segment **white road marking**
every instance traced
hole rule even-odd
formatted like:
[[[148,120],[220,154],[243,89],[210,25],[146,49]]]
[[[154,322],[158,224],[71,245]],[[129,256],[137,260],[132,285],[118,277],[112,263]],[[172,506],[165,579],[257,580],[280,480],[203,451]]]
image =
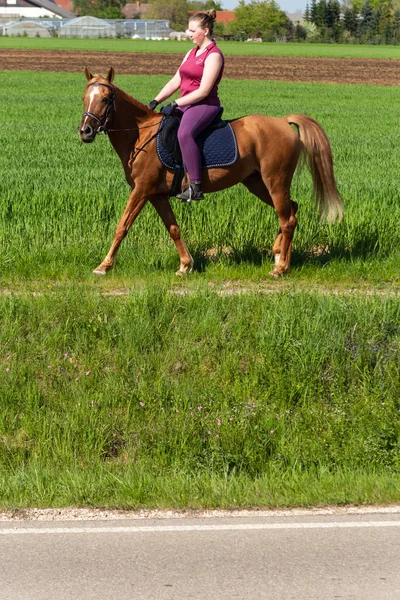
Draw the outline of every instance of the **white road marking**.
[[[398,521],[358,521],[336,522],[276,523],[243,524],[197,525],[188,525],[132,526],[82,527],[64,527],[24,528],[0,529],[0,535],[49,535],[72,534],[123,534],[176,532],[205,531],[232,531],[255,530],[287,530],[326,529],[365,528],[400,527],[400,520]]]

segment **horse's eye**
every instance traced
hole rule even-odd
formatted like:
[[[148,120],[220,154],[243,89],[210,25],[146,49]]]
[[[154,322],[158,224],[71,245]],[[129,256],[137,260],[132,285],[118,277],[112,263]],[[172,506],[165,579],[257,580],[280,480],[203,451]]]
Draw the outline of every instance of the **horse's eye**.
[[[103,99],[102,97],[102,103],[103,103],[107,104],[109,101],[108,97],[104,97]]]

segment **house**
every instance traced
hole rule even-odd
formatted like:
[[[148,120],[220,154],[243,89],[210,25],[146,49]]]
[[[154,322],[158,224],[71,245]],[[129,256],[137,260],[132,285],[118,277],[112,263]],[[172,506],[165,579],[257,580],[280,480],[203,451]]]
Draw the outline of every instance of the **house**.
[[[77,17],[74,13],[51,0],[0,0],[0,18],[18,19],[22,17],[35,19],[43,17],[52,18],[60,18],[67,19]],[[62,2],[65,0],[59,0]]]
[[[227,11],[216,11],[216,23],[221,23],[225,24],[231,21],[235,20],[236,16],[235,11],[231,11],[225,10]]]
[[[54,0],[58,6],[67,10],[75,14],[76,17],[76,11],[75,13],[74,7],[73,0]]]
[[[221,23],[225,24],[235,19],[236,18],[235,11],[216,11],[216,23]],[[195,11],[192,10],[188,11],[189,18],[190,17],[198,13],[200,11]]]
[[[126,3],[126,5],[121,8],[121,11],[124,15],[126,19],[133,19],[146,18],[146,12],[151,8],[151,4],[142,3],[138,1],[134,3]]]

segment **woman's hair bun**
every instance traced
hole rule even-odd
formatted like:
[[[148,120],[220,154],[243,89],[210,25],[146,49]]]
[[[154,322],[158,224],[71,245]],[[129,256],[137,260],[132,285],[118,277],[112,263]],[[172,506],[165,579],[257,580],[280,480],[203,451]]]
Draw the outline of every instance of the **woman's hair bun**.
[[[211,10],[199,12],[190,16],[189,21],[190,22],[194,21],[198,22],[200,27],[203,29],[209,28],[209,34],[212,36],[214,24],[217,14],[215,9],[211,9]]]

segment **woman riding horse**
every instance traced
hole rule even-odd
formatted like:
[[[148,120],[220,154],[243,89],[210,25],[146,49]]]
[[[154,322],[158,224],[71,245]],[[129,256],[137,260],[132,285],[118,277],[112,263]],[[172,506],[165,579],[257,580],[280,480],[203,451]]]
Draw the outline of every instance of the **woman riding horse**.
[[[162,89],[149,106],[153,110],[162,102],[169,98],[179,89],[180,97],[161,109],[162,114],[169,116],[176,110],[182,113],[181,121],[178,132],[178,138],[185,167],[189,175],[190,183],[188,189],[175,196],[185,202],[192,200],[202,200],[204,196],[201,187],[201,154],[195,138],[215,119],[219,112],[220,106],[220,101],[218,97],[218,85],[222,77],[224,62],[223,55],[212,38],[214,23],[216,16],[216,10],[196,13],[189,20],[189,37],[197,46],[187,53],[175,75]]]
[[[250,115],[232,121],[231,126],[235,134],[239,157],[233,166],[202,169],[202,184],[205,192],[215,192],[243,182],[250,192],[274,208],[279,218],[280,230],[273,246],[275,265],[271,275],[277,277],[289,271],[293,236],[297,221],[296,214],[298,206],[290,197],[291,182],[300,157],[304,156],[312,176],[314,199],[321,215],[332,221],[342,216],[342,201],[337,189],[333,169],[332,155],[328,138],[321,127],[314,119],[300,113],[280,118],[258,115]],[[162,115],[155,112],[113,84],[114,71],[111,67],[106,77],[91,74],[89,70],[85,69],[88,82],[84,96],[84,111],[79,128],[80,140],[88,143],[93,142],[99,130],[107,132],[110,140],[122,163],[127,181],[131,188],[129,200],[115,233],[114,240],[107,255],[94,272],[103,275],[112,268],[119,247],[130,227],[147,201],[151,202],[163,221],[176,246],[180,259],[178,274],[190,273],[193,267],[193,259],[183,240],[169,200],[175,173],[163,165],[157,155],[156,138]]]

